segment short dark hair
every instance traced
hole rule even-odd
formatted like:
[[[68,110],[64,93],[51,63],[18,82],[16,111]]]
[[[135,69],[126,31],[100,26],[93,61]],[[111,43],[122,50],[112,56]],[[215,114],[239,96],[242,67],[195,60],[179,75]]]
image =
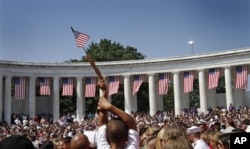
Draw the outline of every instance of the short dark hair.
[[[42,145],[41,149],[53,149],[54,147],[54,145],[52,141],[45,141]]]
[[[0,142],[0,148],[3,149],[10,149],[14,148],[13,149],[18,147],[18,149],[34,149],[34,147],[31,141],[32,140],[30,140],[26,137],[22,135],[13,135],[11,136],[6,138]]]
[[[123,121],[115,119],[111,120],[109,120],[107,124],[107,130],[106,128],[108,141],[112,142],[116,144],[120,144],[122,140],[123,141],[127,141],[128,139],[128,127]]]
[[[243,120],[242,123],[242,124],[246,125],[250,125],[250,119],[247,118]]]

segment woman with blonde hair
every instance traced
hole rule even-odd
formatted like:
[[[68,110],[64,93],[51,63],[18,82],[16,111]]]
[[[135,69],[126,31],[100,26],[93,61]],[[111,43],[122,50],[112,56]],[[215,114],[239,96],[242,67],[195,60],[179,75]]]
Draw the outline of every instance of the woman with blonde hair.
[[[192,149],[192,147],[188,140],[185,137],[181,136],[173,136],[171,137],[166,140],[164,140],[163,149]]]
[[[210,142],[209,145],[210,143],[210,148],[214,149],[218,149],[219,139],[219,138],[222,134],[223,133],[218,131],[214,131],[209,133],[209,138]]]
[[[181,136],[186,140],[190,147],[191,147],[191,143],[187,140],[189,140],[188,137],[188,136],[185,129],[183,127],[176,125],[175,126],[171,126],[165,129],[165,131],[163,132],[160,131],[157,138],[156,145],[157,149],[164,149],[166,145],[166,140],[167,140],[172,137],[177,137]],[[178,141],[178,139],[174,138],[172,139]],[[162,133],[164,134],[159,134]]]

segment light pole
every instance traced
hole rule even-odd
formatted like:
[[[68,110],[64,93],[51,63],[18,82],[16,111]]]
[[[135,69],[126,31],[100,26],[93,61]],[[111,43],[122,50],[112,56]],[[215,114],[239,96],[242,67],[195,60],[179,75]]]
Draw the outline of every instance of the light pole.
[[[188,42],[191,48],[191,54],[195,54],[194,47],[195,49],[194,42],[192,41],[190,41]]]

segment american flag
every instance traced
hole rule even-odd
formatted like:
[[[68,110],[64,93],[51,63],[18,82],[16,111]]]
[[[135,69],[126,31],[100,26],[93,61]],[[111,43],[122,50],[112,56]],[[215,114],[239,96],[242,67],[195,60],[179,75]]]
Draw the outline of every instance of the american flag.
[[[218,86],[218,82],[220,74],[220,68],[212,68],[214,69],[209,69],[208,78],[208,89],[210,89],[214,88]]]
[[[26,85],[25,80],[26,80],[25,77],[15,77],[14,79],[14,83],[15,97],[16,100],[21,100],[25,99],[25,94],[26,90],[25,83]]]
[[[167,94],[168,88],[169,76],[170,75],[166,73],[164,74],[159,74],[159,79],[158,86],[159,90],[158,91],[159,95],[162,95]]]
[[[71,27],[72,31],[74,34],[76,42],[77,47],[79,47],[83,48],[85,44],[86,44],[90,37],[91,36],[89,36],[85,34],[75,30]]]
[[[73,78],[62,78],[62,96],[72,96],[73,94]]]
[[[110,76],[109,79],[109,95],[112,95],[117,93],[119,88],[119,83],[120,79],[119,81],[119,76]]]
[[[184,93],[192,92],[193,91],[193,87],[194,75],[194,71],[188,71],[184,72]]]
[[[247,67],[249,66],[245,65],[243,66],[237,66],[236,69],[236,88],[241,89],[247,89],[248,77],[248,71]]]
[[[40,95],[50,95],[50,79],[48,78],[39,78],[40,91]]]
[[[96,78],[92,77],[93,78],[87,78],[85,79],[86,83],[85,88],[85,97],[95,97],[96,91]]]
[[[142,75],[134,75],[133,88],[133,95],[134,95],[139,91],[140,87],[143,82],[144,76]]]

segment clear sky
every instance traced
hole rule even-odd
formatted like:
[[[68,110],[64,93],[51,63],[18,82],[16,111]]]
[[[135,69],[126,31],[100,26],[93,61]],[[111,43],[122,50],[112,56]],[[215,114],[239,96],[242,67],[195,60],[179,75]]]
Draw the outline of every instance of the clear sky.
[[[157,58],[190,55],[191,49],[188,43],[189,40],[194,41],[195,49],[195,53],[207,53],[238,48],[250,47],[250,0],[0,0],[0,60],[22,61],[29,62],[62,62],[72,59],[80,59],[84,54],[82,49],[76,47],[74,37],[70,29],[71,26],[77,30],[87,34],[91,37],[85,48],[92,42],[98,43],[102,39],[106,38],[119,43],[124,46],[130,46],[134,47],[149,58]]]

